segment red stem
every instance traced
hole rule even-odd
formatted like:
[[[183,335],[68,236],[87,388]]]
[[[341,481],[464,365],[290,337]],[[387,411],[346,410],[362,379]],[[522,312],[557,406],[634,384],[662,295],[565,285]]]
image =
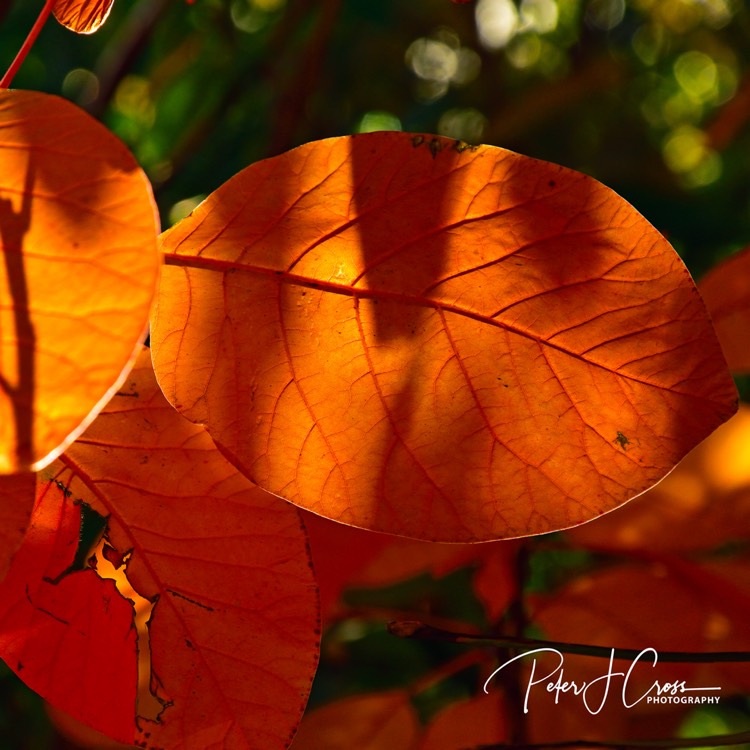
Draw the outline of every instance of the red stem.
[[[22,64],[34,43],[51,12],[56,0],[45,0],[45,4],[32,28],[18,53],[0,82],[0,89],[8,89],[16,73]]]

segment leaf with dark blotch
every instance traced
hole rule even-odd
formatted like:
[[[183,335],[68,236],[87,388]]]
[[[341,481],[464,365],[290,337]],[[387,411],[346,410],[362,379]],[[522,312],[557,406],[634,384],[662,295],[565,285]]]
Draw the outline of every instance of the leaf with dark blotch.
[[[622,198],[585,175],[493,147],[472,148],[449,139],[400,133],[374,133],[315,142],[245,169],[216,191],[187,218],[161,236],[166,264],[151,325],[156,373],[168,399],[193,422],[204,424],[222,451],[253,481],[305,508],[349,525],[435,541],[479,541],[536,534],[575,525],[615,508],[660,480],[687,452],[735,411],[737,395],[700,297],[681,260],[660,234]]]

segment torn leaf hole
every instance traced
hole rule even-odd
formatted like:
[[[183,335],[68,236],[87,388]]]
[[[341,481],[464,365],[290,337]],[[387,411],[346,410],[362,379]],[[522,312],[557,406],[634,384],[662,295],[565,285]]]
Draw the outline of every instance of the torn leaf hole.
[[[149,626],[158,597],[152,601],[141,595],[134,589],[127,576],[127,566],[133,550],[122,553],[110,544],[105,534],[101,538],[91,558],[90,566],[102,580],[112,580],[119,594],[132,604],[134,612],[133,624],[136,634],[138,687],[136,697],[136,724],[140,720],[159,722],[162,712],[172,704],[164,692],[157,676],[153,673],[152,664]]]

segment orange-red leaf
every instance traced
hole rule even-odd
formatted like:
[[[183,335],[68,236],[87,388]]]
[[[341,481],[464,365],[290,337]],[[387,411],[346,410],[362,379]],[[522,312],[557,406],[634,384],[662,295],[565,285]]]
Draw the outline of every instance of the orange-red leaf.
[[[54,15],[61,24],[78,33],[88,34],[96,32],[106,20],[112,7],[114,0],[57,0],[53,8]]]
[[[486,743],[498,743],[507,739],[504,701],[500,694],[484,695],[452,704],[437,714],[426,728],[421,727],[407,691],[395,691],[367,694],[341,699],[314,710],[305,716],[291,750],[419,750],[460,750]]]
[[[292,746],[292,750],[393,750],[413,750],[420,730],[419,720],[406,692],[393,691],[385,693],[376,693],[356,696],[331,703],[306,714]]]
[[[687,456],[669,476],[656,486],[616,512],[570,530],[567,536],[576,544],[596,548],[688,551],[707,550],[729,543],[750,539],[750,406],[740,403],[740,410]]]
[[[334,522],[310,513],[302,513],[309,536],[311,549],[321,596],[321,610],[327,615],[347,587],[371,587],[386,586],[426,572],[440,578],[461,567],[474,566],[473,583],[475,592],[491,621],[498,620],[516,594],[517,588],[514,559],[518,549],[517,544],[509,541],[473,545],[432,543],[370,532]]]
[[[0,476],[0,582],[4,578],[13,557],[22,541],[28,525],[33,505],[36,480],[32,473],[9,476]]]
[[[715,266],[700,282],[700,290],[710,313],[730,369],[739,373],[750,373],[750,247]]]
[[[303,531],[295,509],[251,484],[217,452],[206,432],[181,418],[160,395],[146,351],[129,377],[123,395],[116,396],[86,433],[46,473],[52,479],[39,482],[39,501],[31,531],[0,591],[0,653],[28,684],[60,708],[120,741],[169,748],[285,748],[300,718],[317,660],[317,599]],[[142,598],[135,608],[148,612],[148,600],[154,603],[148,630],[138,630],[140,663],[137,658],[133,606],[90,567],[76,573],[68,569],[77,546],[80,514],[78,500],[109,516],[104,551],[95,558],[98,574],[112,576],[111,563],[124,557],[127,581]],[[159,724],[152,720],[162,708]]]
[[[156,243],[158,223],[149,182],[126,147],[101,124],[65,100],[45,94],[0,90],[0,246],[4,263],[0,264],[0,474],[41,468],[53,460],[87,426],[114,392],[139,350],[144,336],[159,265]]]
[[[507,709],[501,691],[495,691],[488,695],[482,693],[470,699],[453,703],[440,712],[428,725],[418,746],[419,750],[463,750],[480,746],[508,742],[508,730]]]
[[[469,148],[451,140],[396,133],[376,133],[312,143],[245,169],[213,194],[185,220],[161,236],[167,263],[151,325],[157,375],[169,400],[191,420],[205,424],[224,453],[258,484],[322,515],[357,526],[431,540],[474,541],[539,533],[573,525],[612,509],[656,482],[694,445],[734,412],[736,394],[702,303],[688,273],[670,246],[633,208],[607,188],[584,175],[492,147]]]
[[[635,649],[653,648],[657,651],[747,651],[750,647],[750,596],[724,577],[733,574],[741,581],[748,580],[748,559],[720,562],[707,571],[690,562],[621,565],[578,578],[562,589],[538,599],[531,609],[531,620],[550,640]],[[585,736],[596,740],[638,736],[632,733],[638,721],[654,712],[691,711],[693,706],[651,705],[644,700],[632,708],[625,708],[622,701],[623,677],[614,677],[601,713],[593,717],[572,692],[559,695],[559,705],[554,705],[555,694],[546,691],[544,682],[531,689],[529,707],[532,739],[538,743]],[[685,680],[688,687],[720,687],[722,700],[735,692],[745,692],[748,682],[746,665],[666,663],[661,659],[654,668],[647,659],[640,661],[627,685],[629,702],[642,695],[658,680],[662,684]],[[589,682],[607,673],[608,659],[564,655],[563,681]],[[589,700],[593,711],[604,698],[604,680],[599,681],[600,690],[592,688]],[[673,724],[666,719],[658,729],[661,738],[674,733]],[[633,661],[616,659],[613,672],[626,672]],[[551,668],[558,664],[558,657],[552,656]],[[539,668],[537,678],[550,670]],[[531,659],[527,658],[525,666],[531,667]]]

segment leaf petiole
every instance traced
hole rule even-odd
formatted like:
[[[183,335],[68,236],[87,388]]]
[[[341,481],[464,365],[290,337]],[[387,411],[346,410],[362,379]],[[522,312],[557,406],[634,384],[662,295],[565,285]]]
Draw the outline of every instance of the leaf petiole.
[[[56,0],[45,0],[45,4],[32,28],[16,56],[2,79],[0,79],[0,89],[8,89],[16,73],[22,64],[31,48],[35,42],[41,30],[53,9]]]

